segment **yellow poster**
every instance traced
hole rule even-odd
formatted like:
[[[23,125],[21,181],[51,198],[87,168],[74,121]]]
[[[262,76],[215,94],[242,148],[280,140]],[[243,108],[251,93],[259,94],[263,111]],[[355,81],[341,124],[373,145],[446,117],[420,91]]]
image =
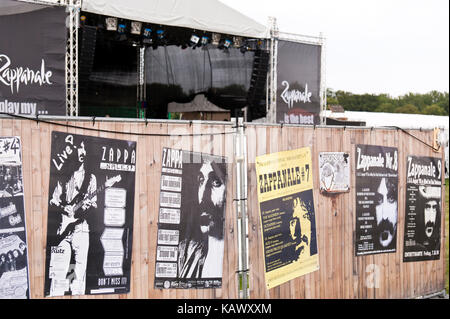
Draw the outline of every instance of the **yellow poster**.
[[[264,155],[256,158],[257,187],[265,266],[265,277],[267,290],[293,279],[319,269],[319,263],[316,234],[316,228],[313,195],[313,179],[310,147],[294,150]]]

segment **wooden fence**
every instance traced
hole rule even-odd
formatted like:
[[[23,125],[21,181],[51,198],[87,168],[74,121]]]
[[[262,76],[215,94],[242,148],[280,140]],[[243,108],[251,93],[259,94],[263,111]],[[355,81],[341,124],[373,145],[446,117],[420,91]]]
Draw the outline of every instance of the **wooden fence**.
[[[386,129],[302,127],[259,125],[247,124],[248,187],[250,298],[411,298],[443,290],[445,281],[444,217],[442,213],[442,238],[440,259],[436,261],[406,263],[402,262],[405,209],[406,155],[443,157],[443,153],[436,153],[419,141],[399,130]],[[51,136],[52,130],[87,135],[137,141],[137,154],[131,282],[130,294],[62,297],[67,298],[98,298],[102,299],[121,298],[238,298],[238,261],[236,215],[233,200],[235,196],[235,186],[233,158],[233,135],[177,136],[189,133],[221,133],[234,132],[231,123],[207,123],[126,121],[122,122],[105,119],[93,121],[53,121],[54,123],[75,125],[82,128],[73,128],[28,120],[0,118],[0,136],[21,136],[25,206],[29,252],[30,298],[44,298],[44,285]],[[227,156],[229,163],[225,233],[225,244],[223,264],[223,284],[221,289],[154,289],[154,281],[162,147],[169,147]],[[319,270],[288,282],[270,290],[265,289],[263,256],[256,189],[255,156],[309,146],[312,150],[312,158],[314,177],[314,196],[320,266]],[[356,219],[355,212],[355,172],[351,164],[351,192],[327,197],[319,193],[318,152],[339,151],[350,153],[353,159],[355,144],[367,144],[397,147],[399,151],[399,191],[397,253],[355,257],[353,245]],[[368,288],[366,272],[373,264],[379,271],[379,288]],[[426,143],[432,144],[433,131],[408,131]],[[170,137],[134,135],[129,132],[165,134],[174,134]],[[97,132],[88,129],[108,130],[112,132]]]

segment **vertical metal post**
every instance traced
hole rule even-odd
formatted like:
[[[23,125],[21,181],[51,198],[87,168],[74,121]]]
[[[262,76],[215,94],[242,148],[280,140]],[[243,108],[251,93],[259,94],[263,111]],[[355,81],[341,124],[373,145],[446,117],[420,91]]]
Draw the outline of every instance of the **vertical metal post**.
[[[267,113],[266,117],[267,119],[266,123],[276,123],[276,114],[277,92],[277,70],[278,48],[278,42],[279,32],[277,24],[275,17],[269,17],[270,39],[270,69],[268,85],[269,95],[268,93],[269,99],[267,105]]]
[[[68,34],[66,56],[66,114],[69,116],[78,116],[78,36],[79,12],[81,9],[81,4],[79,0],[66,0],[66,11],[69,13],[66,21],[66,26],[68,29]]]
[[[326,40],[322,33],[320,33],[321,55],[321,69],[320,76],[321,74],[320,87],[320,103],[321,109],[320,114],[321,124],[324,125],[326,124],[326,116],[327,98],[326,75],[326,46],[325,44]]]
[[[236,129],[234,140],[234,150],[236,185],[236,196],[235,200],[236,204],[237,223],[238,235],[238,258],[239,262],[238,269],[239,269],[238,284],[242,284],[242,288],[239,295],[242,299],[249,299],[248,286],[248,242],[247,211],[247,169],[246,165],[247,161],[246,157],[246,137],[244,133],[244,119],[241,117],[235,119]]]

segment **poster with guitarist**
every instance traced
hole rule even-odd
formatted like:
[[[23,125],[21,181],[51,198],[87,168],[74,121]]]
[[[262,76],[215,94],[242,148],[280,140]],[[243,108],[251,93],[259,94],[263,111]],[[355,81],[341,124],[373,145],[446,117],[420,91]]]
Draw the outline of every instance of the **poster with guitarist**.
[[[46,255],[45,296],[83,295],[98,294],[117,294],[128,293],[130,289],[130,281],[136,161],[136,142],[72,134],[53,131],[51,145],[47,238]]]

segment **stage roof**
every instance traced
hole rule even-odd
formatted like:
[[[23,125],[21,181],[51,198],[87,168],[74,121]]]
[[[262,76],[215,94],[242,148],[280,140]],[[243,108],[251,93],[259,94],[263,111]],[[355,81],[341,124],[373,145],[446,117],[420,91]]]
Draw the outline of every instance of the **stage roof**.
[[[88,12],[131,20],[164,25],[184,27],[201,31],[207,31],[246,37],[253,38],[269,38],[269,33],[267,27],[257,22],[229,7],[217,0],[106,0],[83,0],[82,5],[82,10]]]
[[[21,2],[10,0],[0,0],[0,16],[25,13],[46,8],[46,6],[35,4]]]

